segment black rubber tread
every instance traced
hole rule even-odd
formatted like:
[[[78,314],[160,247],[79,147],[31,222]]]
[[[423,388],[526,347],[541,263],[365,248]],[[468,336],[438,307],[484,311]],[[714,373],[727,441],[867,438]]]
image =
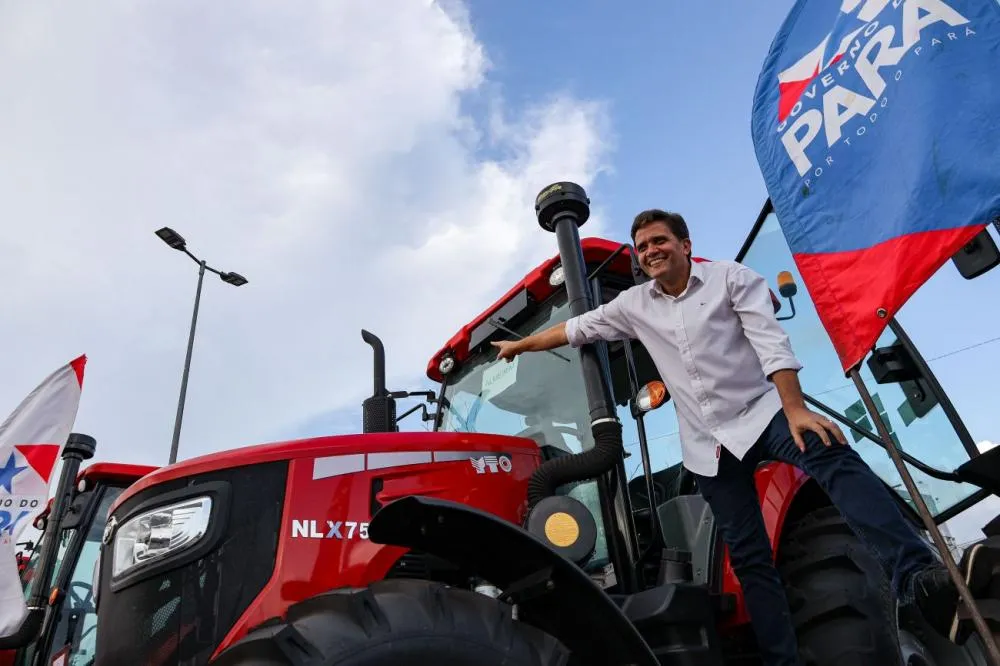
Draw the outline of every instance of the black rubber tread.
[[[784,580],[802,660],[808,666],[895,666],[901,663],[893,600],[889,591],[889,584],[877,562],[834,507],[824,507],[807,514],[793,524],[785,526],[778,554],[778,568]]]
[[[567,666],[570,652],[558,641],[542,631],[512,619],[510,606],[480,594],[430,581],[399,579],[377,581],[366,588],[325,593],[299,602],[289,608],[284,622],[256,629],[223,653],[213,664],[219,666],[329,666],[382,666],[426,663],[438,666]]]

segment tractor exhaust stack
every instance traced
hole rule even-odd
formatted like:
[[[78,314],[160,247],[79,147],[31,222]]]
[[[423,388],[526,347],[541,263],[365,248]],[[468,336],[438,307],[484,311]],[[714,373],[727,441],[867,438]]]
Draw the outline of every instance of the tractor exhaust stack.
[[[557,487],[568,482],[599,477],[613,468],[623,458],[622,427],[615,411],[609,387],[604,375],[597,349],[592,345],[584,345],[580,350],[582,369],[595,447],[582,453],[547,461],[537,469],[529,482],[528,493],[529,507],[534,507],[540,500],[552,495]],[[544,230],[555,232],[565,278],[570,316],[577,316],[592,309],[593,301],[586,277],[585,264],[578,228],[588,220],[590,212],[589,200],[583,188],[572,182],[561,182],[545,187],[536,198],[535,208],[538,221]]]
[[[381,340],[375,335],[366,330],[362,329],[361,334],[364,341],[372,347],[374,355],[374,365],[373,394],[363,402],[363,433],[384,432],[397,432],[395,400],[386,389],[385,357],[384,346]]]

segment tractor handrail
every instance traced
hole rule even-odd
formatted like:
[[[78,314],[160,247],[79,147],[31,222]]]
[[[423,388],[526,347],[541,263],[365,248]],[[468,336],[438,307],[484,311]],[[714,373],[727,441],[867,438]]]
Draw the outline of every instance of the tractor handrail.
[[[805,400],[831,417],[872,442],[885,449],[885,444],[875,434],[840,414],[834,410],[808,395],[803,395]],[[902,457],[905,461],[929,476],[942,480],[957,482],[963,482],[957,474],[936,469],[905,452],[900,451]]]

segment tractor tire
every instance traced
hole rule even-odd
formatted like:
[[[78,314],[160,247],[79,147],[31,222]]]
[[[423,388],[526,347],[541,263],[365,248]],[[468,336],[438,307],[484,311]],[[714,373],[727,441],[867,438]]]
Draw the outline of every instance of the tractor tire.
[[[903,663],[896,624],[895,605],[888,582],[877,562],[834,507],[824,507],[813,511],[785,527],[778,555],[778,568],[784,580],[802,661],[807,666],[896,666]]]
[[[283,621],[257,628],[220,655],[212,666],[329,666],[398,666],[410,664],[432,664],[439,666],[567,666],[570,653],[560,642],[540,630],[512,619],[510,606],[478,593],[424,580],[391,579],[375,582],[366,588],[327,592],[292,605]]]

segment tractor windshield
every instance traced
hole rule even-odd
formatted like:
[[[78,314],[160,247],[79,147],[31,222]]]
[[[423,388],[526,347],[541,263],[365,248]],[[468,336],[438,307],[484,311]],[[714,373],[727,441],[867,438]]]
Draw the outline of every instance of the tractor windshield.
[[[582,382],[579,354],[567,347],[557,350],[557,354],[547,353],[522,354],[510,363],[496,360],[496,348],[484,341],[446,380],[440,430],[511,435],[532,438],[538,443],[544,458],[580,452],[593,446],[586,395]],[[570,318],[565,289],[560,289],[519,324],[512,324],[509,328],[521,336],[527,336]],[[575,486],[567,492],[588,506],[597,521],[599,533],[597,551],[590,565],[597,566],[606,562],[601,514],[596,483],[589,481]],[[513,335],[501,332],[501,339],[513,339]]]
[[[589,419],[586,398],[581,388],[581,374],[578,355],[569,350],[559,350],[559,356],[548,353],[522,354],[509,363],[496,360],[496,349],[485,342],[448,380],[445,390],[445,405],[441,430],[492,433],[526,436],[536,439],[540,446],[576,453],[589,446]],[[510,328],[522,336],[538,332],[567,319],[569,315],[564,291],[554,296],[523,324]],[[516,337],[505,333],[504,338]]]

